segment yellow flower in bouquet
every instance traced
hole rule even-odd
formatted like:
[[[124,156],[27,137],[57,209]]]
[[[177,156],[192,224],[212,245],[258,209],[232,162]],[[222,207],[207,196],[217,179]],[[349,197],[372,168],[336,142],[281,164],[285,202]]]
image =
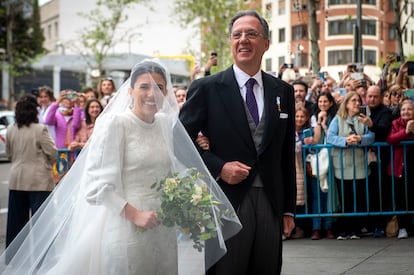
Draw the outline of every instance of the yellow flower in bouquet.
[[[202,180],[203,175],[194,168],[190,168],[181,173],[174,173],[172,176],[164,178],[152,185],[152,188],[156,188],[161,194],[161,208],[157,211],[159,220],[165,227],[172,227],[177,225],[182,233],[188,234],[194,243],[193,247],[201,252],[204,246],[204,241],[217,236],[217,229],[215,219],[215,213],[219,221],[225,212],[218,206],[222,203],[213,197],[206,183]]]

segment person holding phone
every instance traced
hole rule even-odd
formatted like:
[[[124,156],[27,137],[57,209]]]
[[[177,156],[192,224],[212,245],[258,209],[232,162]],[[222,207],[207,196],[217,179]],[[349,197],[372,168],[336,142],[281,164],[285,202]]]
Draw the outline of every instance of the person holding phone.
[[[374,142],[375,134],[361,121],[359,108],[362,104],[362,98],[357,92],[351,91],[346,94],[337,114],[333,119],[328,129],[327,139],[327,143],[334,145],[336,147],[331,149],[331,153],[335,179],[340,200],[344,206],[342,213],[350,213],[354,212],[354,201],[356,206],[356,212],[366,211],[367,207],[366,202],[365,187],[366,175],[370,175],[370,169],[366,170],[365,160],[366,158],[364,148],[354,146],[359,145],[366,146]],[[338,240],[355,239],[360,239],[361,219],[357,217],[341,218],[337,221],[340,232],[337,238]]]
[[[410,76],[414,75],[414,61],[405,61],[401,66],[396,78],[396,84],[400,85],[403,89],[407,89],[412,88],[412,78],[411,80]]]
[[[314,133],[313,138],[313,144],[326,144],[326,136],[328,128],[338,109],[334,98],[330,92],[321,92],[317,98],[317,103],[314,114],[311,118],[311,125]],[[328,193],[322,191],[319,186],[318,181],[316,177],[310,177],[309,180],[311,186],[312,196],[312,206],[313,212],[320,213],[326,213],[328,209],[328,198],[334,191],[329,189]],[[333,231],[333,219],[328,217],[324,218],[316,217],[312,219],[312,231],[311,240],[318,240],[322,238],[324,233],[327,239],[334,239],[335,235]],[[328,185],[333,185],[328,183]]]

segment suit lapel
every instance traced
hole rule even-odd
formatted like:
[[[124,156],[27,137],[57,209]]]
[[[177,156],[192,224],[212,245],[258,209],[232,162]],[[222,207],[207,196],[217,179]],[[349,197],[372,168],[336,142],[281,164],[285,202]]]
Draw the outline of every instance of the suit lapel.
[[[271,80],[269,75],[263,72],[262,71],[262,75],[264,90],[264,111],[266,115],[266,119],[265,128],[263,136],[263,140],[260,148],[258,154],[262,153],[273,138],[274,133],[275,134],[277,122],[279,118],[280,113],[278,109],[277,100],[276,100],[278,96],[283,103],[283,94],[279,86],[276,82]]]
[[[221,80],[219,83],[220,87],[217,87],[218,91],[220,91],[219,95],[224,106],[231,121],[231,126],[235,131],[239,132],[239,136],[243,138],[248,146],[255,150],[255,148],[253,140],[247,120],[247,116],[245,110],[243,99],[240,93],[240,89],[236,80],[234,74],[232,67],[223,72]]]

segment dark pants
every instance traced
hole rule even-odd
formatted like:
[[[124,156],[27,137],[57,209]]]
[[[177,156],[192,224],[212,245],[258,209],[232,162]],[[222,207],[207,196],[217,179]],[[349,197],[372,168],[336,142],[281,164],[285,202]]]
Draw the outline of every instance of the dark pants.
[[[29,220],[30,218],[38,209],[46,199],[51,192],[47,191],[27,191],[9,190],[9,197],[8,209],[7,224],[6,246],[7,248],[21,230]]]
[[[343,180],[343,194],[342,189],[341,179],[335,178],[340,199],[341,203],[342,211],[345,213],[356,213],[363,212],[367,211],[366,196],[366,183],[365,179],[355,180],[355,190],[353,180]],[[363,224],[361,217],[355,216],[357,217],[343,217],[339,218],[337,224],[338,228],[338,232],[344,233],[358,233],[360,230]]]
[[[226,241],[227,253],[211,268],[207,272],[208,275],[246,275],[255,274],[268,275],[280,274],[282,263],[282,243],[281,239],[282,231],[282,227],[281,223],[275,215],[273,211],[263,188],[259,188],[251,187],[237,211],[238,216],[243,226],[242,230],[235,236]]]

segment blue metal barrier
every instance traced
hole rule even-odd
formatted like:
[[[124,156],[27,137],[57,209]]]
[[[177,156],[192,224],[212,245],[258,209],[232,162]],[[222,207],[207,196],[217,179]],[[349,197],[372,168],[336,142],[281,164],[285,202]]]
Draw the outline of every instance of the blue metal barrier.
[[[59,177],[63,176],[70,168],[73,162],[76,158],[80,152],[82,150],[76,150],[72,151],[68,149],[58,149],[57,156],[56,165],[54,173],[57,173]]]
[[[371,216],[401,214],[414,214],[414,171],[408,171],[407,162],[407,148],[410,147],[414,149],[414,141],[403,141],[398,146],[403,146],[404,158],[404,170],[402,179],[396,179],[394,176],[394,166],[391,165],[391,177],[387,173],[389,162],[394,163],[394,147],[385,142],[380,142],[374,143],[368,146],[351,146],[344,148],[337,147],[327,144],[307,145],[303,145],[302,150],[303,170],[305,174],[304,179],[304,187],[306,200],[304,213],[298,213],[296,218],[331,217],[356,216]],[[316,181],[320,189],[319,161],[318,154],[323,148],[327,148],[329,156],[328,183],[328,207],[327,211],[320,211],[321,207],[320,191],[315,194],[311,194],[309,186],[311,177],[306,175],[306,157],[310,152],[316,154]],[[355,167],[355,151],[361,149],[364,151],[364,161],[365,179],[357,180],[353,177],[353,179],[348,181],[344,181],[344,163],[343,156],[344,150],[351,150],[352,154],[353,170],[354,176],[357,168],[362,167]],[[332,160],[332,153],[334,149],[339,154],[340,172],[340,177],[335,178]],[[368,151],[376,152],[376,162],[368,163]],[[317,209],[312,209],[312,195],[316,195],[318,203]],[[352,184],[352,196],[345,196],[346,189],[351,187],[346,184]],[[344,206],[350,202],[345,200],[354,200],[351,211]],[[396,188],[403,189],[403,196],[397,197]],[[363,195],[364,201],[358,200]],[[409,198],[409,191],[413,195]]]

